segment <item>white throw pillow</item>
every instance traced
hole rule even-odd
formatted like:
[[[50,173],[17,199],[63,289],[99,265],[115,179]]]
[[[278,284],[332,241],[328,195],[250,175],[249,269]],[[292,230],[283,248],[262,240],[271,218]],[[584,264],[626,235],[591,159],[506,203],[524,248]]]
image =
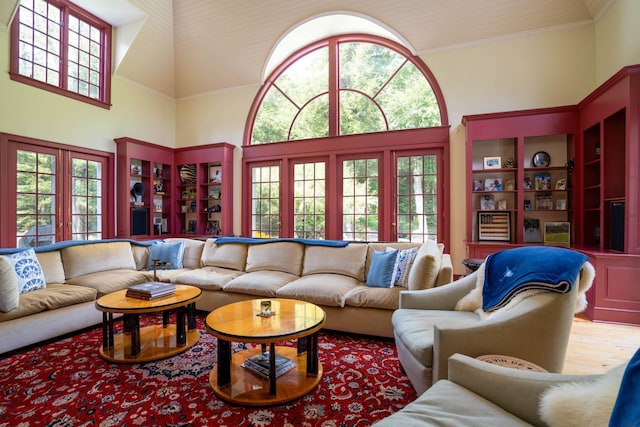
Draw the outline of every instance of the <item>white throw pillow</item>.
[[[418,247],[402,250],[401,248],[398,252],[393,270],[393,274],[391,280],[392,286],[398,286],[407,287],[408,285],[409,272],[418,252]],[[395,250],[393,247],[387,247],[385,251],[389,252]]]
[[[573,427],[608,426],[610,417],[612,412],[625,370],[626,363],[613,369],[594,381],[581,381],[566,383],[549,388],[541,397],[539,412],[542,420],[552,427]]]
[[[19,301],[19,292],[17,278],[13,265],[2,256],[0,256],[0,311],[4,312],[8,312],[18,307]]]
[[[33,249],[29,249],[9,255],[5,255],[5,259],[13,266],[17,280],[19,292],[22,293],[44,288],[46,287],[46,282],[43,271]]]

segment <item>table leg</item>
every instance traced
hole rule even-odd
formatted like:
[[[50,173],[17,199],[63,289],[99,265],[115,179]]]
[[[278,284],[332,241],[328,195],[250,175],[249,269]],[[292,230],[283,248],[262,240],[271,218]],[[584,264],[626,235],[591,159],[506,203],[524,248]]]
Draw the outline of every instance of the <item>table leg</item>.
[[[185,323],[186,311],[184,307],[179,307],[176,311],[176,343],[178,346],[182,346],[186,345],[186,327]]]
[[[124,333],[130,335],[131,345],[131,356],[133,357],[137,356],[140,352],[140,330],[139,315],[135,314],[124,314],[123,319]]]
[[[308,341],[308,337],[302,337],[297,339],[297,345],[298,353],[299,355],[306,352],[307,351]]]
[[[188,330],[191,331],[196,329],[197,328],[196,321],[196,308],[195,303],[192,303],[187,306],[188,318]]]
[[[318,346],[317,348],[318,340],[318,334],[317,332],[307,337],[307,351],[306,355],[307,371],[307,375],[317,375],[319,370],[318,357]]]
[[[269,393],[272,397],[276,395],[276,358],[275,343],[270,343],[269,346]]]
[[[163,312],[163,328],[167,328],[169,323],[170,315],[170,310],[166,310],[164,311]]]
[[[114,347],[114,341],[113,334],[114,336],[113,327],[113,314],[111,313],[103,312],[102,337],[102,346],[103,350],[107,350]]]
[[[218,386],[224,386],[230,384],[231,380],[230,376],[231,372],[231,342],[218,338],[218,361],[217,380]]]

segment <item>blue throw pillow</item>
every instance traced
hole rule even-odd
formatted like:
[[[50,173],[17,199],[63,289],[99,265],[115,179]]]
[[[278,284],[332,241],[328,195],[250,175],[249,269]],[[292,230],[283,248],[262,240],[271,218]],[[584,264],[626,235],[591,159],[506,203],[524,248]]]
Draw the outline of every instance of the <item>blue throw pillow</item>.
[[[153,260],[156,259],[161,263],[166,263],[157,266],[157,269],[179,269],[183,268],[184,242],[180,241],[181,242],[174,242],[170,243],[162,242],[158,242],[151,246],[147,269],[148,270],[153,270]]]
[[[19,293],[24,293],[39,289],[42,289],[46,287],[46,282],[43,271],[33,248],[15,253],[14,254],[6,255],[5,258],[14,269],[17,279]]]
[[[638,349],[628,364],[623,375],[621,384],[609,423],[609,427],[626,426],[635,426],[640,418],[640,349]]]
[[[391,251],[374,251],[368,274],[367,273],[366,285],[372,287],[380,287],[389,288],[393,287],[392,279],[396,258],[397,258],[398,250],[393,250]]]

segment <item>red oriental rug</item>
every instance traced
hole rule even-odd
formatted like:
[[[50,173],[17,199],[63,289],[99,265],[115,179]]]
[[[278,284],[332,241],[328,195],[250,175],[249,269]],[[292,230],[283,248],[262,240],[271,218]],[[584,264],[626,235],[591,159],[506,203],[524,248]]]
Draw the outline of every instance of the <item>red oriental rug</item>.
[[[216,340],[204,330],[203,316],[199,314],[197,319],[201,337],[195,346],[181,354],[164,360],[140,364],[124,365],[109,363],[100,358],[98,349],[101,344],[101,329],[97,328],[51,343],[0,359],[0,426],[65,426],[211,426],[326,426],[368,426],[400,409],[416,398],[415,392],[399,365],[393,340],[381,339],[322,331],[319,336],[319,355],[324,371],[320,384],[313,392],[299,399],[282,405],[266,407],[241,407],[224,402],[215,396],[209,385],[209,374],[217,359]],[[233,351],[245,348],[243,344],[235,343]]]

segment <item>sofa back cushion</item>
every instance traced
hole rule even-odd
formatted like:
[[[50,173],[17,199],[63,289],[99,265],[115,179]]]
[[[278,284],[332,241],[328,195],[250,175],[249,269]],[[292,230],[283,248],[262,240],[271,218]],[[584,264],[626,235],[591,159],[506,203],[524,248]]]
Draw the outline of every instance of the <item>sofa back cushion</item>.
[[[428,240],[421,245],[409,273],[408,288],[412,290],[428,289],[434,287],[440,270],[443,246],[431,240]]]
[[[42,268],[46,283],[48,284],[53,283],[65,283],[65,273],[62,261],[61,253],[58,249],[53,251],[41,252],[35,253]]]
[[[279,271],[300,276],[302,269],[302,262],[304,255],[304,247],[301,243],[287,242],[276,242],[272,243],[252,244],[248,248],[245,272],[251,272],[264,270]]]
[[[71,246],[61,249],[61,254],[66,278],[71,279],[80,276],[97,272],[118,269],[129,269],[136,270],[136,266],[130,242],[104,242],[106,243],[84,244],[80,244],[75,246]]]
[[[203,249],[201,261],[202,266],[220,267],[235,270],[244,271],[246,263],[247,253],[247,244],[243,243],[227,243],[219,245],[215,244],[215,239],[207,239]]]
[[[136,266],[136,270],[146,270],[148,264],[150,252],[150,246],[145,245],[141,245],[131,244],[131,248],[134,259]]]
[[[344,247],[306,246],[303,267],[302,276],[306,275],[322,273],[342,274],[356,279],[364,283],[365,280],[365,265],[367,253],[367,244],[361,243],[351,243]]]
[[[180,242],[184,242],[184,250],[182,262],[184,268],[195,269],[201,267],[201,261],[203,249],[205,245],[204,241],[186,238],[168,238],[164,241],[169,243]]]

